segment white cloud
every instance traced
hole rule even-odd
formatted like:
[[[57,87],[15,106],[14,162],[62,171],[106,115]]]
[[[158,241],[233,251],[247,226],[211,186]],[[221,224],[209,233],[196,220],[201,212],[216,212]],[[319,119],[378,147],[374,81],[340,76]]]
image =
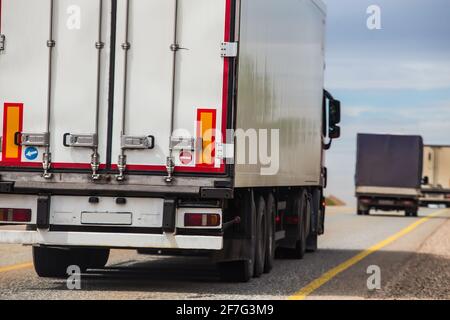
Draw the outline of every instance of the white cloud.
[[[371,112],[375,112],[376,110],[376,108],[371,106],[345,106],[342,111],[343,111],[344,116],[353,117],[358,117],[365,113]]]
[[[362,59],[358,57],[352,58],[334,58],[327,61],[327,87],[332,89],[371,90],[397,90],[401,89],[422,90],[442,89],[450,87],[450,60],[424,62],[421,60],[404,60],[404,58],[387,57],[382,59]]]

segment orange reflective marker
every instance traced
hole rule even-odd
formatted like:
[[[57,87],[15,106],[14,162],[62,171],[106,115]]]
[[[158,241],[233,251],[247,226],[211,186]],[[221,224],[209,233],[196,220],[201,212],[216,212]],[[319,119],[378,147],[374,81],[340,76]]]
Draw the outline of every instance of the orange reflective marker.
[[[214,165],[215,152],[216,130],[216,122],[217,118],[216,114],[216,110],[210,109],[199,109],[198,112],[197,122],[198,120],[197,129],[197,135],[202,138],[202,149],[198,156],[198,165]]]
[[[15,136],[17,132],[22,132],[23,118],[23,104],[18,104],[6,103],[4,107],[3,131],[2,160],[4,162],[21,162],[21,155],[22,151],[22,147],[15,144]]]

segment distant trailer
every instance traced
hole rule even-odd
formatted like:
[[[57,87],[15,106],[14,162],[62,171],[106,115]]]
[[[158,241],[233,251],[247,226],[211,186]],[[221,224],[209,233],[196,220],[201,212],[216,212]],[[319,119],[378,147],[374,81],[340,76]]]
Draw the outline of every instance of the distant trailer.
[[[417,216],[421,191],[422,174],[423,142],[422,137],[418,136],[358,134],[357,159],[355,180],[356,188],[356,196],[358,200],[358,215],[368,215],[371,209],[389,211],[405,211],[406,216]]]
[[[422,197],[420,200],[421,206],[427,206],[431,204],[445,205],[450,208],[450,146],[436,145],[428,145],[424,147],[424,159],[423,174]]]

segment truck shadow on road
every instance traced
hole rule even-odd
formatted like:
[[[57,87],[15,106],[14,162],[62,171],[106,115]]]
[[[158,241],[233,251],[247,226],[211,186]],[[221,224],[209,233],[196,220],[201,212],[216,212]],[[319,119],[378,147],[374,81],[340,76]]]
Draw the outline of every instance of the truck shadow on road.
[[[308,256],[303,260],[277,260],[273,272],[258,279],[254,279],[249,283],[232,284],[220,282],[215,266],[204,258],[168,257],[158,258],[150,257],[143,261],[130,261],[125,264],[113,265],[103,270],[94,270],[82,275],[82,292],[99,292],[88,295],[94,299],[103,299],[114,298],[116,292],[125,295],[126,299],[162,299],[167,298],[176,299],[241,298],[284,299],[294,294],[312,281],[320,277],[326,272],[361,252],[353,250],[339,250],[327,249]],[[450,256],[440,256],[407,252],[378,251],[340,274],[315,292],[314,297],[319,299],[376,298],[399,298],[408,297],[431,298],[435,296],[450,298]],[[370,276],[367,272],[368,266],[380,266],[382,281],[382,291],[368,291],[367,282]],[[67,289],[65,281],[51,280],[53,289],[71,294]]]
[[[375,212],[377,213],[372,213],[368,216],[364,216],[370,218],[370,217],[387,218],[395,218],[408,219],[415,220],[423,218],[427,218],[431,220],[440,220],[444,221],[446,220],[450,220],[450,216],[441,216],[443,215],[437,216],[431,216],[429,217],[426,215],[420,215],[417,217],[405,217],[405,215],[401,213],[400,212],[396,214],[389,213]]]

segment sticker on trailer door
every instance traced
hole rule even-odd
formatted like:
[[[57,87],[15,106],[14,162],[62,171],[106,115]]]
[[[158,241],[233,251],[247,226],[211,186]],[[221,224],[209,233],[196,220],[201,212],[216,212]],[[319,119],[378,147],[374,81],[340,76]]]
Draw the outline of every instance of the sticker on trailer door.
[[[192,163],[193,159],[193,154],[191,152],[187,151],[184,151],[180,153],[180,157],[179,158],[182,165],[188,165]]]
[[[39,152],[37,148],[33,147],[29,147],[25,149],[25,158],[30,161],[33,161],[37,159],[39,154]]]

